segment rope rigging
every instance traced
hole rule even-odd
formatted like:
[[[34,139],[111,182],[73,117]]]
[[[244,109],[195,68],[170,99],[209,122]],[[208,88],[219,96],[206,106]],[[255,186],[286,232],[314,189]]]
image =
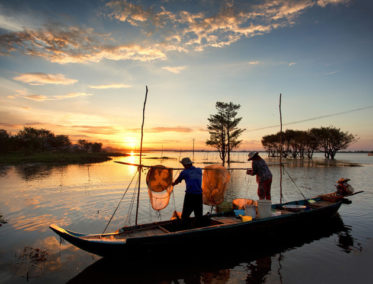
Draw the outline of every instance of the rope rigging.
[[[126,194],[134,179],[137,174],[137,173],[136,171],[132,178],[121,198],[120,201],[119,201],[117,206],[108,222],[102,234],[104,234],[112,220],[117,211],[119,207],[121,202]]]
[[[285,168],[283,169],[284,171],[288,176],[292,182],[298,190],[304,199],[308,199],[306,197],[297,185],[293,179],[290,175],[285,169]]]

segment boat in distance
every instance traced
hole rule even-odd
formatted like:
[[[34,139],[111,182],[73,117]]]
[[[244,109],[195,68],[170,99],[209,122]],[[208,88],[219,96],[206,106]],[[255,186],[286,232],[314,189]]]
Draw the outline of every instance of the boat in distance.
[[[185,252],[192,253],[204,249],[215,249],[229,244],[254,245],[256,240],[268,240],[279,237],[282,233],[291,231],[295,233],[305,227],[317,230],[319,225],[324,225],[336,215],[343,201],[348,199],[326,200],[320,196],[312,199],[299,200],[281,204],[273,204],[271,208],[272,216],[261,218],[254,218],[250,221],[244,221],[232,211],[222,213],[208,214],[199,219],[191,218],[186,221],[176,219],[133,226],[124,227],[113,233],[97,234],[86,234],[76,233],[53,224],[49,227],[62,238],[79,248],[91,253],[106,257],[122,257],[128,254],[163,254],[167,252]],[[298,210],[288,210],[291,208],[298,208]]]

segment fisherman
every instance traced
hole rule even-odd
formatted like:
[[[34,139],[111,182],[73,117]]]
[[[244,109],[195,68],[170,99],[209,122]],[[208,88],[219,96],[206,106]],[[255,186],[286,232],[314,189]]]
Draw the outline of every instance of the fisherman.
[[[337,187],[337,194],[344,196],[349,195],[351,195],[354,191],[353,187],[347,182],[351,180],[347,178],[340,178],[337,182],[336,189]]]
[[[186,186],[186,191],[184,199],[183,209],[181,219],[188,219],[192,212],[194,211],[194,215],[198,218],[202,217],[203,212],[202,199],[202,172],[201,168],[197,168],[193,166],[193,162],[191,161],[189,157],[185,157],[179,162],[184,166],[184,170],[180,174],[178,178],[173,182],[173,186],[179,183],[183,180],[185,180]]]
[[[247,170],[247,174],[252,176],[256,175],[256,180],[258,184],[258,195],[260,200],[266,199],[267,200],[271,200],[271,191],[272,175],[265,161],[259,156],[258,152],[253,151],[249,153],[248,157],[249,157],[248,161],[252,161],[252,168]]]

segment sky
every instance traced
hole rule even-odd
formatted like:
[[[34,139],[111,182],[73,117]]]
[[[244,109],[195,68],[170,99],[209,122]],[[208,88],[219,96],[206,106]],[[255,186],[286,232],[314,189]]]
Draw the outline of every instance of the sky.
[[[260,150],[262,136],[279,132],[279,95],[282,94],[282,113],[284,129],[306,130],[314,127],[333,126],[357,136],[359,140],[348,148],[352,150],[373,150],[373,2],[368,0],[298,0],[230,1],[206,0],[197,1],[175,0],[152,1],[100,0],[82,1],[18,0],[0,0],[0,128],[14,134],[25,127],[45,128],[57,134],[67,134],[73,142],[82,139],[118,148],[134,149],[139,147],[141,125],[146,85],[149,91],[145,110],[144,149],[193,149],[211,149],[204,142],[210,137],[207,130],[208,118],[216,112],[216,101],[231,102],[241,105],[237,117],[243,117],[238,127],[246,129],[241,136],[242,142],[239,150]]]

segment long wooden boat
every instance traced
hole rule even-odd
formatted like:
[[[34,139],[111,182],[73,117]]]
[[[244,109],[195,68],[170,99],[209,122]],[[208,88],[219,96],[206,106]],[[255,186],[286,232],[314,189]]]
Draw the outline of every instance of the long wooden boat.
[[[191,252],[205,248],[212,248],[230,243],[253,244],[257,239],[264,240],[278,237],[283,232],[290,230],[301,230],[303,226],[312,226],[316,231],[320,224],[324,224],[335,215],[343,202],[342,200],[326,201],[320,197],[312,198],[312,204],[307,200],[302,200],[272,205],[272,216],[264,218],[255,218],[251,221],[244,222],[232,212],[204,215],[202,219],[190,218],[188,222],[177,220],[164,221],[134,226],[124,227],[114,233],[98,234],[85,234],[77,233],[61,228],[56,225],[51,225],[50,228],[61,237],[79,248],[98,255],[108,257],[122,257],[127,254],[152,254],[156,253],[163,254],[167,251],[184,251]],[[301,209],[292,211],[293,207]]]

